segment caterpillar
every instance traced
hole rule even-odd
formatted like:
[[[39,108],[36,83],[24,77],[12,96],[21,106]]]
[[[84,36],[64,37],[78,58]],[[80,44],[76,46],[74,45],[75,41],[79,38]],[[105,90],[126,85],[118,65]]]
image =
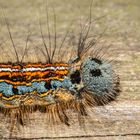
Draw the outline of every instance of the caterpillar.
[[[87,116],[88,114],[86,110],[87,107],[92,108],[96,106],[103,106],[107,104],[116,99],[120,92],[120,87],[119,78],[112,66],[110,61],[106,60],[103,56],[99,55],[99,53],[103,47],[96,49],[96,44],[98,43],[98,39],[103,35],[101,34],[97,39],[93,36],[90,36],[90,32],[91,28],[93,22],[91,16],[91,10],[90,15],[86,25],[81,26],[81,30],[77,37],[76,35],[77,41],[74,47],[69,46],[68,48],[64,48],[64,43],[68,37],[68,31],[59,46],[57,44],[56,25],[54,24],[54,31],[55,29],[53,44],[53,48],[52,45],[51,34],[49,28],[49,23],[47,23],[48,31],[48,36],[49,40],[47,45],[44,37],[42,28],[40,23],[40,28],[42,41],[44,46],[44,50],[41,50],[43,56],[45,56],[46,62],[38,62],[34,63],[30,62],[22,62],[27,53],[28,49],[26,45],[23,55],[20,60],[12,35],[8,22],[5,19],[6,26],[8,30],[9,35],[15,54],[16,58],[16,62],[0,63],[0,112],[20,124],[25,126],[25,118],[28,118],[30,113],[34,112],[39,111],[43,113],[50,113],[53,119],[59,118],[61,122],[67,125],[70,125],[69,120],[66,111],[69,110],[76,112],[82,116]],[[47,19],[49,22],[48,16],[47,12]],[[54,22],[56,20],[54,14]],[[27,39],[28,42],[28,36]]]

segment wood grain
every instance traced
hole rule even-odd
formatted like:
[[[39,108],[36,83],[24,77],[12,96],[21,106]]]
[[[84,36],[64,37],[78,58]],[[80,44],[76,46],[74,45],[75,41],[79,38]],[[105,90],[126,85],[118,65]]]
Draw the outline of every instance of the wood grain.
[[[46,115],[38,112],[30,115],[31,120],[29,124],[28,122],[24,127],[15,128],[11,139],[22,139],[31,140],[36,139],[40,140],[42,139],[79,140],[94,140],[139,140],[140,138],[140,73],[140,49],[139,36],[138,32],[133,28],[140,24],[136,22],[135,26],[127,24],[131,21],[131,16],[133,17],[133,21],[137,21],[136,17],[133,16],[137,11],[137,0],[133,4],[132,15],[130,13],[124,10],[118,17],[109,17],[109,25],[113,27],[117,27],[117,33],[112,32],[110,31],[106,36],[102,37],[106,44],[112,43],[112,47],[109,51],[111,52],[109,56],[115,60],[115,69],[120,76],[121,85],[122,91],[120,95],[115,102],[113,102],[106,106],[102,107],[96,107],[89,110],[89,116],[85,119],[84,123],[79,125],[78,118],[77,114],[70,111],[68,112],[70,120],[72,125],[68,127],[62,124],[56,124],[50,125],[46,118]],[[37,43],[38,36],[36,34],[38,30],[36,30],[36,20],[33,18],[36,14],[33,12],[44,2],[36,1],[38,2],[33,2],[24,1],[20,2],[16,0],[10,3],[0,0],[0,6],[6,9],[9,16],[9,21],[11,21],[12,25],[16,24],[15,25],[12,31],[16,41],[18,40],[17,45],[20,41],[20,46],[25,45],[25,37],[21,37],[21,31],[24,35],[30,22],[31,30],[35,31],[34,35]],[[114,0],[113,2],[105,2],[101,4],[96,1],[96,6],[93,12],[96,15],[98,8],[103,11],[108,10],[114,3],[114,8],[120,12],[122,7],[126,8],[129,4],[129,0],[126,3],[120,0],[119,2]],[[0,139],[9,139],[9,120],[0,113]],[[67,1],[59,1],[55,7],[59,12],[59,7],[62,11],[62,17],[64,14],[64,8],[67,4]],[[1,23],[1,34],[0,36],[2,41],[7,37],[4,25]],[[2,54],[0,61],[2,61],[3,57],[7,55],[6,52]],[[26,7],[30,8],[32,5],[32,9],[26,13]],[[86,2],[81,3],[82,7],[88,9],[84,5]],[[5,51],[9,51],[9,47],[8,45]],[[21,53],[21,47],[18,48],[19,53]],[[70,5],[74,4],[76,1],[72,1]],[[26,21],[22,21],[24,16]],[[124,16],[130,14],[127,18]],[[68,20],[63,26],[69,22]],[[18,8],[19,13],[16,12]],[[18,31],[20,27],[20,32]],[[22,15],[20,18],[20,14]],[[73,16],[71,15],[69,18]]]

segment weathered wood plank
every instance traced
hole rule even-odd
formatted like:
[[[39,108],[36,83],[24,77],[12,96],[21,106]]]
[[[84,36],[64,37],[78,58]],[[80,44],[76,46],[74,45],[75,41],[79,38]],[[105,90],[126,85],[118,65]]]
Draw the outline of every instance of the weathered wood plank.
[[[84,125],[80,127],[77,120],[77,115],[71,112],[69,118],[70,116],[72,123],[72,125],[68,127],[64,125],[60,124],[52,125],[54,126],[49,126],[48,122],[46,121],[45,120],[45,114],[36,113],[31,115],[31,120],[30,124],[27,124],[24,128],[20,127],[20,131],[16,129],[14,131],[13,137],[22,138],[39,139],[43,138],[47,139],[57,139],[61,138],[62,139],[73,138],[78,139],[83,138],[85,137],[90,139],[93,138],[100,138],[105,137],[112,138],[119,137],[117,138],[130,137],[134,137],[134,136],[138,137],[140,134],[140,102],[138,101],[122,101],[124,102],[120,102],[114,103],[105,107],[98,107],[88,111],[90,111],[90,117],[88,117],[85,121],[85,125]],[[1,121],[1,130],[0,134],[1,136],[6,138],[8,135],[8,126],[5,122]],[[1,120],[4,120],[4,117],[3,119],[1,115]]]
[[[72,125],[68,127],[62,124],[52,125],[47,124],[49,123],[46,118],[46,114],[41,114],[38,112],[31,114],[31,122],[24,127],[20,127],[20,129],[15,128],[13,134],[13,139],[51,139],[74,140],[82,140],[86,139],[91,140],[95,139],[96,140],[139,140],[140,138],[140,71],[140,61],[139,30],[140,24],[138,19],[139,15],[137,15],[139,6],[139,1],[135,0],[132,4],[129,0],[124,1],[122,0],[116,0],[112,1],[101,2],[95,1],[95,7],[93,10],[93,16],[99,15],[100,16],[107,13],[112,13],[112,15],[107,17],[109,21],[104,22],[105,26],[109,24],[109,27],[115,27],[115,31],[110,31],[104,38],[108,44],[113,41],[111,51],[112,55],[110,57],[115,60],[117,69],[116,69],[120,76],[121,82],[122,92],[117,101],[110,104],[104,107],[97,107],[89,110],[90,117],[85,118],[85,124],[79,126],[79,122],[75,113],[69,112],[69,116]],[[0,7],[4,8],[7,12],[9,19],[14,26],[12,32],[18,45],[20,41],[20,46],[18,49],[19,54],[23,53],[21,50],[25,44],[23,37],[26,33],[29,23],[31,26],[31,30],[34,31],[34,34],[36,41],[34,44],[38,41],[39,35],[35,35],[39,32],[36,25],[38,21],[32,17],[36,17],[36,12],[41,5],[43,5],[42,1],[35,1],[33,0],[29,2],[28,0],[21,1],[15,0],[8,1],[0,0]],[[57,1],[50,1],[51,5],[56,4],[55,8],[58,13],[62,16],[59,20],[66,23],[58,23],[59,29],[64,28],[66,24],[70,22],[73,16],[77,17],[78,15],[77,8],[75,11],[75,16],[71,9],[75,3],[75,1],[68,1],[61,0]],[[0,115],[0,139],[9,139],[9,120],[5,118],[1,113]],[[4,41],[7,37],[6,30],[2,22],[0,27],[1,27],[0,41]],[[88,8],[87,1],[78,1],[82,7],[83,13],[85,17],[87,15],[83,12]],[[4,54],[2,51],[2,56],[6,56],[8,51],[13,52],[9,48],[8,44]],[[98,24],[96,24],[95,28],[102,27]],[[69,12],[67,7],[66,8],[69,3]],[[126,39],[124,41],[124,35],[126,35]],[[2,61],[4,57],[1,57],[0,60]],[[133,9],[128,10],[130,6]],[[103,28],[100,29],[102,32]],[[13,59],[15,58],[10,55]],[[65,11],[67,12],[65,16]]]

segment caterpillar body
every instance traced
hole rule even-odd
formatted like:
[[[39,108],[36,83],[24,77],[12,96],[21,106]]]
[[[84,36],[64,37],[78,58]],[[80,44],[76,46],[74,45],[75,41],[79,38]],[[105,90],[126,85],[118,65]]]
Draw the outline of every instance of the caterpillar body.
[[[53,104],[57,104],[62,107],[63,112],[65,109],[72,108],[78,110],[76,111],[81,111],[82,115],[86,115],[86,110],[84,110],[84,106],[89,106],[104,105],[111,101],[115,99],[118,94],[119,89],[118,79],[112,69],[111,65],[103,60],[99,60],[98,58],[89,58],[91,57],[85,59],[79,69],[72,69],[70,64],[66,63],[43,64],[43,63],[30,64],[30,63],[26,64],[22,63],[23,64],[0,64],[0,103],[1,111],[8,112],[5,110],[15,110],[17,114],[20,113],[24,113],[24,111],[30,112],[38,110],[45,112],[47,109],[47,107]],[[68,126],[68,120],[63,120]],[[21,123],[22,125],[22,121],[20,118]],[[77,105],[80,104],[80,106]]]
[[[12,115],[19,124],[24,125],[25,123],[24,118],[28,116],[26,115],[38,111],[45,113],[50,113],[53,117],[58,116],[61,122],[65,123],[66,125],[70,125],[66,110],[72,110],[76,112],[82,116],[88,116],[86,109],[87,107],[91,107],[103,105],[107,104],[112,101],[116,99],[120,92],[120,88],[119,77],[115,72],[110,62],[106,60],[102,57],[97,55],[102,48],[96,49],[96,44],[97,42],[94,37],[90,37],[89,34],[91,27],[91,15],[88,22],[87,26],[82,27],[77,41],[76,48],[70,52],[77,55],[73,57],[69,57],[69,61],[65,62],[59,59],[56,59],[58,54],[62,58],[61,49],[62,51],[62,46],[66,39],[67,35],[64,38],[60,46],[58,48],[56,41],[57,37],[55,32],[54,43],[54,47],[51,46],[51,39],[50,32],[48,32],[50,46],[49,47],[46,45],[41,26],[40,25],[41,35],[42,39],[45,50],[43,54],[46,58],[46,63],[39,62],[35,63],[30,62],[26,63],[19,61],[19,57],[13,41],[12,35],[10,30],[9,25],[6,20],[7,29],[17,58],[17,62],[0,63],[0,112],[12,119]],[[68,54],[65,52],[70,48],[64,49],[67,50],[63,52],[63,56]],[[55,111],[50,111],[52,106]],[[25,52],[28,50],[25,48]],[[49,24],[48,27],[49,30]]]

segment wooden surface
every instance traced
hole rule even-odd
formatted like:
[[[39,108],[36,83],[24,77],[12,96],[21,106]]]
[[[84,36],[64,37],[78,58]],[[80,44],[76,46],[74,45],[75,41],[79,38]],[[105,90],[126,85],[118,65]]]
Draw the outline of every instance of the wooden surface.
[[[61,125],[57,124],[52,126],[47,126],[49,125],[47,121],[45,120],[45,116],[44,114],[36,113],[31,116],[32,119],[29,125],[28,123],[24,128],[20,128],[20,130],[15,129],[14,132],[13,137],[16,137],[15,139],[25,138],[30,139],[78,139],[76,140],[83,139],[135,139],[139,139],[140,137],[140,103],[137,102],[139,101],[124,101],[122,102],[118,102],[103,108],[95,108],[91,111],[90,116],[91,117],[86,118],[84,127],[83,125],[79,126],[79,124],[77,120],[77,115],[73,113],[72,112],[70,117],[71,119],[72,125],[68,127],[64,125],[60,124]],[[8,124],[2,120],[1,124],[1,138],[8,138],[9,132],[8,128]],[[2,119],[3,120],[4,120],[3,116]]]
[[[130,15],[125,10],[119,15],[113,18],[109,17],[109,24],[113,27],[117,27],[115,31],[118,33],[110,32],[104,38],[105,42],[110,44],[111,42],[112,46],[109,51],[111,55],[110,57],[115,60],[115,65],[117,73],[120,75],[121,86],[122,90],[121,95],[117,98],[116,102],[113,102],[108,105],[104,107],[97,107],[89,110],[89,117],[86,118],[84,123],[80,125],[77,118],[78,117],[75,113],[69,112],[69,116],[72,125],[68,127],[62,124],[53,125],[49,125],[45,117],[45,114],[41,114],[38,112],[31,114],[31,122],[26,125],[25,127],[15,128],[13,134],[13,139],[40,139],[38,140],[44,139],[81,140],[94,140],[139,140],[140,138],[140,75],[140,48],[139,35],[136,27],[140,27],[139,23],[133,24],[128,24],[132,21],[138,20],[135,17],[130,20],[134,13],[137,14],[137,3],[136,0],[131,11],[132,15],[128,16]],[[13,30],[13,34],[18,44],[21,40],[21,45],[25,44],[25,37],[21,37],[21,33],[25,34],[25,28],[27,29],[29,22],[32,30],[36,28],[35,20],[33,20],[32,16],[35,16],[33,8],[29,10],[27,15],[23,13],[31,6],[38,6],[42,3],[38,1],[34,4],[28,3],[26,0],[26,5],[22,0],[23,4],[15,0],[10,3],[1,0],[0,3],[2,8],[5,8],[7,11],[7,15],[9,15],[9,19],[15,27]],[[9,139],[9,120],[4,118],[4,116],[0,113],[0,139]],[[127,4],[124,4],[121,0],[118,2],[107,2],[106,4],[96,5],[95,9],[97,12],[99,7],[100,8],[105,11],[105,10],[109,10],[110,5],[114,4],[115,10],[120,12]],[[66,0],[62,5],[62,1],[61,1],[56,9],[59,11],[59,6],[65,7],[67,4]],[[5,25],[1,24],[1,33],[5,32],[4,26]],[[4,34],[1,34],[1,41],[4,37],[8,37]],[[22,23],[20,20],[20,13],[22,16]],[[131,5],[130,1],[127,3]],[[37,34],[35,38],[38,38]],[[16,11],[18,9],[19,13]],[[63,10],[63,15],[65,13]],[[74,1],[71,2],[74,4]],[[127,18],[124,16],[127,15]],[[23,19],[24,16],[25,22]],[[20,47],[17,49],[20,50]],[[18,31],[20,28],[20,32]],[[5,54],[2,55],[5,56]]]

